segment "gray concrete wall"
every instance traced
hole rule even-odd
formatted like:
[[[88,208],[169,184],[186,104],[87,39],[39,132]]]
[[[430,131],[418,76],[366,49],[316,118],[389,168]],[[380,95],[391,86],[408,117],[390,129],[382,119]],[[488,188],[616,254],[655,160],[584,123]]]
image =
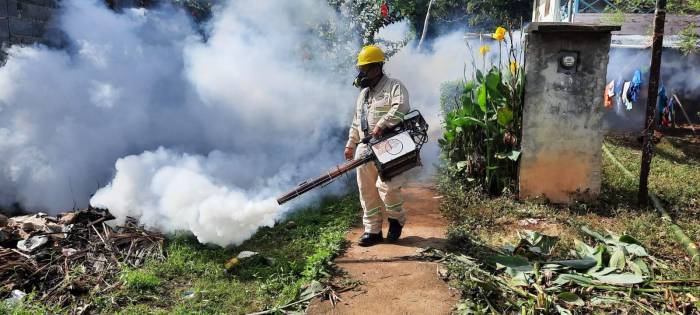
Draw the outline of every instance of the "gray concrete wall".
[[[17,44],[31,44],[39,42],[52,46],[59,46],[61,43],[61,38],[60,31],[52,26],[50,22],[54,13],[58,6],[61,0],[0,0],[0,43],[4,49],[6,46]],[[0,60],[4,57],[0,56]]]
[[[602,154],[601,148],[604,132],[602,120],[603,110],[603,92],[605,86],[610,44],[610,31],[604,27],[592,28],[551,25],[545,28],[531,25],[526,41],[526,86],[523,122],[522,151],[519,174],[519,189],[521,198],[544,197],[555,203],[567,203],[577,200],[588,200],[596,198],[600,191]],[[578,51],[578,62],[574,73],[559,73],[559,58],[562,51]]]

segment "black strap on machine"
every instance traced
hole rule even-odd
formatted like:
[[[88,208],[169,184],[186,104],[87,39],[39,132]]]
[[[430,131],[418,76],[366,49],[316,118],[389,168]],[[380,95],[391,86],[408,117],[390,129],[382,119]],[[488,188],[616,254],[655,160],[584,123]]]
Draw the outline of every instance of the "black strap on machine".
[[[371,138],[369,131],[369,125],[367,116],[367,112],[369,105],[369,88],[367,88],[365,92],[363,104],[362,104],[360,121],[362,132],[363,130],[364,138],[360,141],[363,143],[368,143],[370,138]]]
[[[361,129],[366,137],[369,133],[369,125],[367,117],[367,112],[369,104],[369,88],[367,88],[365,92],[364,99],[361,110]]]

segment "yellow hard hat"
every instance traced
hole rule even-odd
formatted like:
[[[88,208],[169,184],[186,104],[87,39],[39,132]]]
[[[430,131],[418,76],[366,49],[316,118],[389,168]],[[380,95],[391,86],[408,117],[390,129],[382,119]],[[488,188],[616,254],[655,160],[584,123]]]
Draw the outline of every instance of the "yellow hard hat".
[[[372,45],[367,45],[369,46],[364,46],[358,56],[357,66],[360,66],[372,63],[382,62],[386,61],[385,60],[384,52],[378,46]]]

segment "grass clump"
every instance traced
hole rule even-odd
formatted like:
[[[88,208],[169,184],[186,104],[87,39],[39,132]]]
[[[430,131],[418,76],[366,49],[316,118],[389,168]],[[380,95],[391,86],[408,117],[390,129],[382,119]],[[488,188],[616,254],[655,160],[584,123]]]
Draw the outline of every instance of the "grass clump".
[[[122,281],[126,288],[133,290],[139,291],[150,290],[155,288],[159,286],[162,282],[160,278],[154,274],[151,270],[131,269],[128,268],[123,270],[120,276],[120,280]]]
[[[39,303],[35,303],[32,301],[36,299],[35,293],[30,293],[22,298],[12,301],[6,300],[4,301],[0,301],[0,314],[13,315],[34,315],[55,314],[61,310],[56,307]]]

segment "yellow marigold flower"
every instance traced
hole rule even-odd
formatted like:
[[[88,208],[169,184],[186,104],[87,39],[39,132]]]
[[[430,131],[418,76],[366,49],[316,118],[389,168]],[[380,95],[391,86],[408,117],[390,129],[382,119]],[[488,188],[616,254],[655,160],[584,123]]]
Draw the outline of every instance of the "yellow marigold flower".
[[[510,70],[513,75],[515,75],[518,68],[518,63],[515,61],[511,61],[510,66]]]
[[[479,49],[481,55],[484,56],[490,51],[490,47],[487,45],[482,45]]]
[[[501,41],[505,39],[506,29],[502,27],[498,27],[493,35],[491,36],[495,39],[499,41]]]

